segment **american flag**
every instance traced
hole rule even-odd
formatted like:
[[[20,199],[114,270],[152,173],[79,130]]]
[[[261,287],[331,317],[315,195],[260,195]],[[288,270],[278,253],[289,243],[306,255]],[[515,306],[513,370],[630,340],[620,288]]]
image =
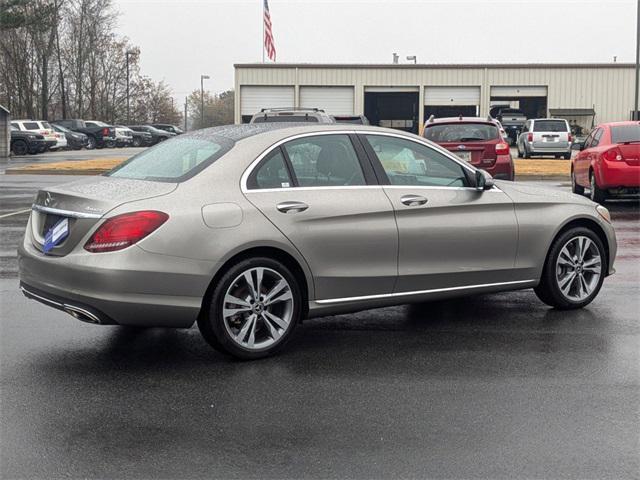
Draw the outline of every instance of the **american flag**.
[[[275,62],[276,58],[276,52],[273,34],[272,29],[272,24],[268,4],[268,0],[264,0],[263,16],[264,20],[264,49],[266,50],[268,58]]]

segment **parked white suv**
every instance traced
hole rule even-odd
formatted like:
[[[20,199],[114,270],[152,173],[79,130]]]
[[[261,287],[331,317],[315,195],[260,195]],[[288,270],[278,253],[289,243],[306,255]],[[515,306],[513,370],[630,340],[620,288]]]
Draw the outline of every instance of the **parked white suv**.
[[[11,125],[21,131],[30,131],[43,136],[45,140],[48,149],[56,149],[65,148],[67,145],[67,141],[64,134],[59,135],[47,121],[29,120],[12,120]]]
[[[566,159],[571,159],[571,153],[572,137],[569,124],[565,119],[547,118],[542,119],[531,119],[526,121],[522,131],[518,137],[517,142],[518,158],[530,158],[536,155],[552,155],[556,158],[564,157]]]

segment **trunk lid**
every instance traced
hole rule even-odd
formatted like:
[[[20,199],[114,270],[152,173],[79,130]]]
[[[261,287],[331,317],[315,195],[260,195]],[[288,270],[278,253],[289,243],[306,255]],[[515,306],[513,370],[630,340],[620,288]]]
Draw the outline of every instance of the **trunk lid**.
[[[484,142],[453,142],[441,143],[440,145],[474,166],[480,167],[495,163],[497,158],[496,149],[497,139]]]
[[[175,190],[178,184],[109,177],[96,177],[38,191],[32,209],[29,235],[34,246],[44,252],[45,238],[49,230],[60,221],[66,218],[68,223],[68,235],[61,243],[48,252],[49,255],[60,256],[68,254],[102,218],[107,212],[125,203],[165,195]]]

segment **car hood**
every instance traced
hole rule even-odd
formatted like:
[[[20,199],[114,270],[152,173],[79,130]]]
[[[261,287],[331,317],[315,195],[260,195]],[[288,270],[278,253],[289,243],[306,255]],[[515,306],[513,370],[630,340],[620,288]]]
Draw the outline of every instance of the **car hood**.
[[[595,205],[592,201],[583,196],[567,192],[560,191],[547,187],[538,185],[504,181],[496,181],[495,185],[505,193],[516,203],[565,203],[585,205]]]

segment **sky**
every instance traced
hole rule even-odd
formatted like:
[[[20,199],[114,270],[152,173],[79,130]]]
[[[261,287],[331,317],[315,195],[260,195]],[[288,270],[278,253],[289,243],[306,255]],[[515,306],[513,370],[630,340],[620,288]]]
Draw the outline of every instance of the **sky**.
[[[403,64],[407,55],[416,55],[418,63],[561,63],[612,62],[615,55],[618,62],[635,62],[636,0],[448,0],[269,0],[278,63],[391,63],[394,51],[399,54]],[[157,80],[166,80],[180,103],[189,92],[200,88],[200,74],[210,75],[211,79],[205,81],[205,89],[218,92],[233,88],[233,63],[262,62],[262,0],[115,0],[115,6],[120,12],[118,31],[141,49],[141,72]]]

